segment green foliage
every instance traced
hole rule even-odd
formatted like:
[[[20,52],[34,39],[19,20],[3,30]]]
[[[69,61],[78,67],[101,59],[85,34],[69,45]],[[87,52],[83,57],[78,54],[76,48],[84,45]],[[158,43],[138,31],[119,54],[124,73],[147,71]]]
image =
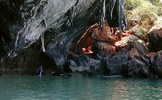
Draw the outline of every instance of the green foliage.
[[[125,7],[127,10],[131,10],[137,7],[141,4],[147,1],[148,0],[125,0]]]
[[[137,24],[144,28],[144,29],[148,30],[153,26],[154,22],[160,14],[161,16],[162,14],[162,7],[160,2],[158,1],[160,0],[126,0],[125,3],[126,12],[128,20],[128,22],[132,22],[132,20],[138,22]]]
[[[144,20],[144,19],[149,17],[150,15],[153,19],[153,17],[156,18],[157,17],[159,12],[157,11],[159,11],[159,7],[157,7],[149,2],[144,2],[146,3],[143,3],[137,7],[133,10],[133,13],[139,17],[141,19],[139,20]]]

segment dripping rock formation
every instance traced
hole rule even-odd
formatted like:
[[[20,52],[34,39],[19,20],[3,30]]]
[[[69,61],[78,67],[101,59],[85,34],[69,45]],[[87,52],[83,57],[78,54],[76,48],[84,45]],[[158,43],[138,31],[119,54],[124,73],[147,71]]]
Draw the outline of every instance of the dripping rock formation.
[[[135,35],[131,30],[125,31],[124,28],[126,25],[126,20],[124,12],[124,4],[123,0],[108,0],[110,1],[103,0],[102,2],[99,0],[5,0],[0,0],[0,8],[6,10],[6,12],[0,11],[1,15],[0,16],[1,21],[0,28],[0,73],[4,74],[6,73],[10,73],[29,74],[33,75],[37,74],[36,70],[38,66],[43,65],[44,74],[58,75],[68,73],[78,72],[89,75],[123,75],[129,77],[161,77],[161,58],[161,51],[149,53],[146,43],[139,42],[139,37]],[[150,48],[155,44],[150,40],[153,38],[149,38]],[[151,35],[155,36],[157,32],[150,32],[150,36]],[[161,37],[156,39],[159,41]]]

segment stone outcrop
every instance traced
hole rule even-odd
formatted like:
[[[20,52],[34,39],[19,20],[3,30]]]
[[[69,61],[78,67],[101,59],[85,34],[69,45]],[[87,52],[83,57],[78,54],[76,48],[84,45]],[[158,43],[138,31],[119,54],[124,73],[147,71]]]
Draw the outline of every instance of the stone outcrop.
[[[129,57],[128,52],[126,49],[123,49],[119,51],[111,56],[110,58],[106,59],[106,64],[108,71],[109,69],[109,74],[107,75],[122,75],[122,71],[124,63],[126,63],[127,62]]]
[[[148,34],[149,41],[149,51],[146,44],[146,43],[139,42],[140,37],[134,35],[129,31],[124,30],[122,35],[120,35],[123,26],[119,27],[120,31],[116,27],[120,20],[115,21],[115,28],[111,28],[109,25],[113,26],[113,21],[108,20],[109,24],[103,20],[105,18],[104,14],[100,0],[32,0],[22,0],[16,1],[9,0],[4,2],[0,0],[0,8],[5,9],[9,9],[5,12],[1,12],[0,18],[2,21],[0,27],[0,48],[0,73],[12,73],[29,74],[36,75],[36,70],[39,65],[43,65],[44,70],[44,74],[61,75],[59,74],[73,73],[77,72],[82,73],[87,73],[93,75],[123,75],[127,77],[162,77],[162,51],[160,51],[162,48],[161,42],[162,38],[162,30],[161,26],[154,27],[150,30]],[[97,24],[96,22],[101,22],[99,20],[102,16],[102,23]],[[10,18],[9,11],[14,18]],[[111,10],[107,6],[106,10]],[[123,22],[119,24],[125,24],[122,18]],[[113,12],[113,16],[117,13]],[[121,16],[116,16],[115,19]],[[8,58],[7,55],[11,57],[12,58]],[[102,9],[102,13],[99,11]]]
[[[63,67],[63,70],[68,73],[71,72],[82,72],[80,73],[85,72],[95,74],[97,75],[98,74],[102,75],[103,73],[101,61],[96,59],[91,58],[85,55],[79,54],[81,55],[70,55],[68,58],[68,60]]]
[[[162,44],[161,46],[162,42],[161,39],[162,41],[162,17],[159,17],[155,23],[155,24],[150,30],[148,33],[149,45],[150,52],[151,51],[158,51],[162,49]]]

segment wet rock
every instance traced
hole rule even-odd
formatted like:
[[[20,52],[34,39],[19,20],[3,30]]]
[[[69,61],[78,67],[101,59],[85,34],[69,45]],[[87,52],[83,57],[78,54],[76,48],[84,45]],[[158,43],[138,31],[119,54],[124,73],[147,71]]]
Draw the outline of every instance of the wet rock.
[[[158,55],[154,57],[154,61],[151,67],[152,71],[159,77],[162,77],[162,51],[158,51],[157,54]]]
[[[119,51],[106,60],[106,64],[107,68],[109,71],[109,75],[121,75],[122,74],[123,64],[128,61],[129,55],[128,51],[125,49],[123,49]]]
[[[63,67],[63,71],[67,73],[76,72],[77,70],[77,66],[76,62],[72,60],[68,60]]]
[[[64,68],[66,72],[81,72],[79,73],[84,72],[86,72],[96,74],[101,72],[101,62],[100,60],[96,60],[92,58],[87,57],[89,56],[83,55],[79,55],[77,56],[71,56],[67,62],[65,63]]]
[[[143,62],[141,60],[135,59],[134,59],[127,61],[124,65],[123,70],[123,74],[124,76],[133,77],[148,77],[149,71],[149,66],[148,66]]]
[[[157,53],[155,52],[151,52],[146,55],[135,55],[131,56],[131,59],[127,61],[124,65],[123,70],[123,75],[131,77],[142,77],[155,78],[162,77],[162,51],[158,51]]]
[[[26,49],[20,53],[17,57],[13,58],[12,59],[6,56],[2,58],[0,58],[0,69],[2,72],[2,74],[15,74],[32,75],[38,75],[37,70],[37,69],[41,64],[43,67],[43,74],[45,75],[49,75],[51,71],[55,71],[56,74],[60,74],[60,72],[56,65],[55,64],[52,59],[51,59],[46,55],[40,51],[40,47],[36,44],[33,45],[29,48]]]

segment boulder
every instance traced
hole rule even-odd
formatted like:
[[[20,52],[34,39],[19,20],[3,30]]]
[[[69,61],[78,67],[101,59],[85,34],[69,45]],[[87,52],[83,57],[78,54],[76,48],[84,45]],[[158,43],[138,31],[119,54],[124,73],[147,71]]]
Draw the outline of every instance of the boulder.
[[[126,50],[130,50],[132,47],[132,45],[130,45],[130,42],[133,42],[138,40],[138,38],[136,36],[132,35],[127,35],[129,36],[122,37],[120,41],[115,42],[116,50],[119,51],[123,48],[128,49]]]
[[[162,51],[158,51],[157,54],[157,56],[154,56],[154,62],[152,64],[151,68],[154,73],[159,77],[162,77]]]
[[[100,41],[109,43],[113,43],[114,41],[114,37],[112,36],[111,29],[106,22],[105,20],[103,30],[100,28],[98,24],[94,25],[97,26],[91,30],[92,34],[91,33],[91,37],[97,41]]]
[[[119,51],[123,48],[127,49],[128,51],[132,49],[130,48],[135,48],[139,53],[139,54],[143,55],[148,53],[148,50],[144,43],[141,43],[137,40],[139,40],[139,38],[133,35],[128,35],[124,37],[122,37],[120,41],[115,42],[116,50],[117,51]]]
[[[156,29],[152,29],[152,31],[150,31],[148,35],[149,41],[149,47],[150,51],[158,51],[162,49],[162,28],[158,29],[160,28],[154,28]]]
[[[148,34],[149,44],[149,50],[152,51],[158,51],[162,49],[162,16],[158,18],[153,27],[149,30]]]
[[[68,60],[63,67],[64,71],[67,72],[81,72],[79,73],[83,72],[86,72],[94,74],[98,74],[100,73],[101,75],[102,71],[101,62],[100,60],[96,60],[87,56],[88,55],[84,55],[80,54],[82,55],[70,55],[70,57],[68,57]]]
[[[134,59],[128,61],[124,64],[123,71],[123,75],[129,77],[148,77],[149,71],[149,65],[148,67],[145,63],[138,59],[134,58]]]
[[[151,61],[149,62],[153,65],[151,66],[155,66],[153,64],[155,60],[155,57],[159,54],[156,52],[150,52],[146,55],[145,56]]]
[[[106,42],[96,42],[93,48],[94,49],[94,53],[95,52],[101,56],[104,57],[114,54],[116,51],[116,47],[115,46],[110,44]]]
[[[148,51],[147,47],[143,44],[137,41],[133,41],[135,42],[129,42],[129,47],[134,48],[138,51],[140,55],[145,55],[149,52]]]
[[[113,43],[114,41],[112,35],[111,37],[111,32],[110,28],[106,22],[104,23],[104,27],[103,31],[99,26],[100,25],[96,23],[89,27],[86,31],[81,37],[78,41],[76,45],[77,52],[78,51],[82,50],[83,52],[82,48],[83,48],[87,49],[89,46],[94,45],[95,42],[97,41],[109,43]]]
[[[106,64],[107,68],[109,71],[109,75],[121,75],[122,73],[122,71],[124,63],[128,61],[129,55],[128,51],[125,49],[123,49],[119,51],[111,56],[110,58],[106,59]]]
[[[138,49],[132,48],[131,49],[129,52],[129,54],[130,58],[134,58],[135,56],[139,56],[140,55],[138,51],[136,50]]]

